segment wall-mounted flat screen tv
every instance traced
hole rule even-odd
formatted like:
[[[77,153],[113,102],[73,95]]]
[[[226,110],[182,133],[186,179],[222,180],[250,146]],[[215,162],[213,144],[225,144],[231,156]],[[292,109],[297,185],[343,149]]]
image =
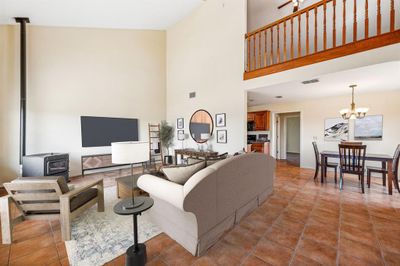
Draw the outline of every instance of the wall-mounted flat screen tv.
[[[138,119],[124,118],[95,117],[91,116],[81,116],[81,125],[82,147],[94,147],[111,146],[111,142],[138,141]]]

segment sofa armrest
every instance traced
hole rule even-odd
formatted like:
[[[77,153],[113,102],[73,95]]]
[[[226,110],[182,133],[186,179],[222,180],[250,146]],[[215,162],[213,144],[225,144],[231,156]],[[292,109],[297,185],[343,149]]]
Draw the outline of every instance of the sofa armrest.
[[[183,186],[179,184],[151,175],[147,174],[140,177],[137,182],[138,187],[150,194],[171,204],[181,210],[183,210],[183,201],[184,199]]]

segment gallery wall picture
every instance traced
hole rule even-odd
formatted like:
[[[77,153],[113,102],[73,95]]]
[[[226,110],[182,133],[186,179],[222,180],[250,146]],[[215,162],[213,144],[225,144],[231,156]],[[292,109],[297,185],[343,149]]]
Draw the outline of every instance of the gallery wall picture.
[[[324,137],[325,141],[345,141],[349,139],[349,125],[348,120],[345,120],[341,118],[327,118],[326,120],[325,118],[324,133]]]
[[[227,143],[227,130],[217,130],[217,143]]]
[[[184,127],[184,118],[178,118],[177,121],[177,128],[179,129],[183,129]]]
[[[369,116],[364,117],[366,118],[361,119],[357,119],[355,122],[354,139],[357,140],[382,140],[383,136],[383,116],[381,115],[373,115]]]
[[[216,119],[215,118],[216,123],[216,127],[225,127],[226,125],[226,114],[224,113],[220,113],[215,115]]]
[[[185,137],[184,130],[178,130],[177,132],[177,136],[178,140],[183,141],[185,140]]]

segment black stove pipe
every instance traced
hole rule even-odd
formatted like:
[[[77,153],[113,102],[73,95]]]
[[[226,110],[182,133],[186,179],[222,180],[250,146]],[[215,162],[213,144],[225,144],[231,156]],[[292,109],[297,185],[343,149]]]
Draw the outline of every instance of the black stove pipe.
[[[15,17],[16,22],[20,24],[20,146],[19,161],[22,166],[22,159],[26,154],[26,89],[27,85],[26,79],[27,81],[26,72],[26,24],[30,22],[29,18],[25,17]]]

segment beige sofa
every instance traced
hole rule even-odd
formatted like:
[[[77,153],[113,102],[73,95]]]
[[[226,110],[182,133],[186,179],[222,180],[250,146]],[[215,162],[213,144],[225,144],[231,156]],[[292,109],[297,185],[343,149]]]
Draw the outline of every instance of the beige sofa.
[[[256,208],[272,193],[275,165],[275,159],[265,154],[257,153],[251,153],[232,157],[216,163],[194,174],[183,186],[161,178],[150,175],[144,175],[138,179],[138,186],[150,194],[155,201],[154,205],[149,211],[151,218],[161,229],[195,256],[200,256],[219,239],[222,234],[241,220],[248,213]]]

